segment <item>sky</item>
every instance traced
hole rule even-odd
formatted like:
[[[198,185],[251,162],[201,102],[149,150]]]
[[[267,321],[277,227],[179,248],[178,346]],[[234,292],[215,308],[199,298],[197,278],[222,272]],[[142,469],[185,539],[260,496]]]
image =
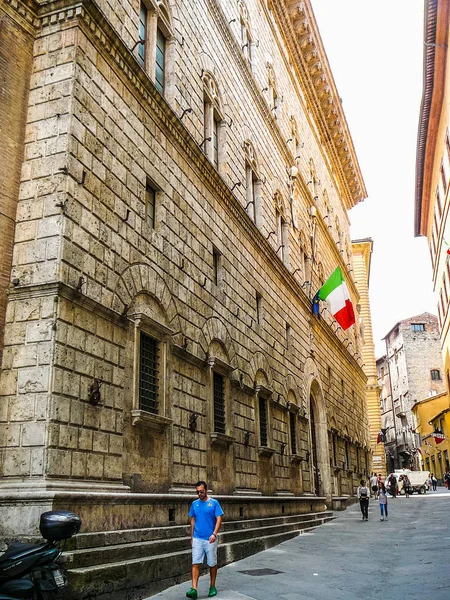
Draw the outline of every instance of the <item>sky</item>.
[[[385,353],[384,337],[397,322],[427,311],[437,315],[437,304],[433,289],[430,257],[426,238],[414,238],[415,163],[418,125],[423,83],[423,20],[424,0],[311,0],[316,19],[349,127],[369,197],[350,211],[351,239],[372,238],[373,242],[370,282],[370,299],[375,353],[377,358]]]

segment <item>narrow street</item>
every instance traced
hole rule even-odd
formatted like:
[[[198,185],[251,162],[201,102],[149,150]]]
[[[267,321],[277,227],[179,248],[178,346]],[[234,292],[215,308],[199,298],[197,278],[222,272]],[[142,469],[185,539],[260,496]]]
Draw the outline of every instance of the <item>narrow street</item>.
[[[362,598],[366,600],[404,598],[410,600],[426,599],[447,600],[450,596],[449,562],[450,550],[450,494],[444,487],[423,496],[414,495],[408,499],[401,497],[389,500],[389,522],[380,522],[378,502],[370,500],[369,522],[362,522],[358,503],[340,514],[331,522],[271,549],[220,569],[217,580],[218,598],[225,600],[267,600],[274,598],[293,600],[304,598],[311,600],[350,600]],[[172,600],[183,598],[190,584],[186,582],[156,595],[153,599]],[[199,598],[207,597],[209,580],[207,576],[200,579]],[[259,574],[256,570],[272,570],[271,574]]]

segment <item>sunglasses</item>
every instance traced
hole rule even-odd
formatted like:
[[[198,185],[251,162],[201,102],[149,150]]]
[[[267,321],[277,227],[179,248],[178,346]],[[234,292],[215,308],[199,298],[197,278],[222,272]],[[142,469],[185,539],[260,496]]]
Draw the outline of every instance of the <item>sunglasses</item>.
[[[206,490],[197,490],[196,493],[198,494],[202,494],[206,493]]]

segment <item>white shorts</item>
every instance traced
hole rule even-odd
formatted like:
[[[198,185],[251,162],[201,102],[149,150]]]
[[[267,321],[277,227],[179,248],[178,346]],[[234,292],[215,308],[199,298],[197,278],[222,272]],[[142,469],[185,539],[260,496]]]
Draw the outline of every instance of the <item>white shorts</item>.
[[[192,538],[192,564],[202,564],[206,554],[207,560],[207,564],[209,567],[213,567],[217,565],[217,552],[218,538],[216,537],[215,541],[211,543],[207,540],[196,538]]]

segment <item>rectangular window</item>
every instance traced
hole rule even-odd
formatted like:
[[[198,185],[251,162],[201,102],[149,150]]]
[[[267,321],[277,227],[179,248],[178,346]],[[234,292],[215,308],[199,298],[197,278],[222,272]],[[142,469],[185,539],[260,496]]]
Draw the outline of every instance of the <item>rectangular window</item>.
[[[220,281],[221,261],[221,255],[214,247],[213,249],[213,281],[214,285],[218,285]]]
[[[437,210],[439,218],[441,218],[442,214],[442,205],[440,192],[438,187],[438,189],[436,191],[436,202]]]
[[[213,389],[214,411],[214,431],[216,432],[225,434],[225,404],[224,383],[224,379],[222,375],[218,373],[214,372],[213,375]]]
[[[165,63],[165,51],[166,41],[162,32],[158,27],[157,31],[156,50],[156,58],[155,81],[155,85],[158,91],[163,95],[164,89]]]
[[[259,421],[260,439],[260,443],[261,447],[267,447],[268,443],[267,432],[267,402],[265,398],[259,398]]]
[[[146,7],[142,1],[140,7],[139,30],[139,39],[146,43],[147,39],[147,26],[148,12]],[[138,49],[138,61],[141,66],[145,68],[145,43],[139,43],[137,47]]]
[[[431,379],[435,381],[440,381],[441,379],[441,377],[440,370],[436,369],[432,369],[431,372]]]
[[[158,389],[159,367],[159,341],[140,331],[140,357],[139,380],[139,409],[157,414],[159,409],[158,404]]]
[[[155,214],[156,196],[156,192],[148,182],[146,188],[146,215],[147,223],[150,228],[154,229],[155,225]]]
[[[296,456],[297,452],[296,431],[296,414],[291,412],[290,411],[289,416],[290,435],[291,445],[291,454]]]
[[[287,322],[286,325],[286,345],[287,349],[289,349],[291,345],[291,327]]]
[[[412,323],[411,326],[411,330],[416,332],[420,332],[425,331],[425,324],[421,323]]]
[[[348,471],[350,468],[350,459],[349,444],[346,440],[345,445],[345,467]]]
[[[218,171],[219,165],[219,145],[218,147],[219,141],[219,121],[216,115],[214,115],[213,124],[213,161],[214,166]]]
[[[263,301],[262,296],[258,294],[256,294],[256,312],[257,322],[258,324],[262,324],[263,316],[262,317]]]
[[[444,192],[445,194],[447,187],[447,178],[444,166],[442,163],[440,169],[441,179],[442,183]]]

